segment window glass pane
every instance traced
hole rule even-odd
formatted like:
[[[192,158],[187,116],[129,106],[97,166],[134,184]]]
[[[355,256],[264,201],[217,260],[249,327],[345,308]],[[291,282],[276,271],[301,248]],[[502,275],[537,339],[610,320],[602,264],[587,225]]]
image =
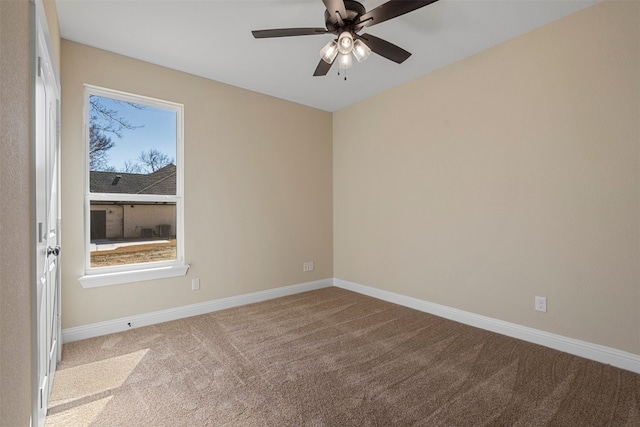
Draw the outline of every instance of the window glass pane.
[[[95,95],[89,95],[89,147],[90,193],[99,193],[176,195],[177,112],[140,103],[128,102]]]
[[[84,89],[86,96],[85,121],[86,125],[87,163],[85,210],[89,219],[86,231],[86,273],[98,277],[101,273],[139,271],[161,265],[176,265],[183,260],[183,250],[182,221],[183,203],[181,198],[182,190],[182,105],[171,102],[88,86]]]
[[[176,260],[176,203],[166,202],[144,202],[92,201],[90,205],[90,268],[116,266],[126,264]]]

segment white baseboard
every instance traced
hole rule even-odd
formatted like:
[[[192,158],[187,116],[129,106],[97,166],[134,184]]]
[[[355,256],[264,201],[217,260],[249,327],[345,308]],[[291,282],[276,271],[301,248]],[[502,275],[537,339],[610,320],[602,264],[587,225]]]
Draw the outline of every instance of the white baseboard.
[[[63,343],[71,342],[123,331],[134,328],[146,326],[198,315],[281,297],[333,286],[333,278],[325,279],[293,285],[210,301],[123,318],[76,327],[62,330],[62,337]]]
[[[334,286],[414,309],[465,324],[544,346],[567,353],[610,365],[640,374],[640,356],[632,353],[563,336],[476,314],[407,296],[336,278],[334,278]]]
[[[640,355],[547,332],[441,305],[341,279],[333,278],[298,284],[195,304],[66,329],[62,331],[63,343],[85,339],[123,331],[133,328],[151,325],[226,309],[322,288],[334,286],[431,314],[465,324],[544,346],[564,352],[634,372],[640,374]]]

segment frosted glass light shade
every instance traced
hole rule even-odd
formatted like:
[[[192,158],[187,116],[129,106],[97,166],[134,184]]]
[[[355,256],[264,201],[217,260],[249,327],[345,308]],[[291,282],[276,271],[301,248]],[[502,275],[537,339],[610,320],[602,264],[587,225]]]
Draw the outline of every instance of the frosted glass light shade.
[[[332,40],[323,47],[320,51],[320,55],[323,60],[328,63],[332,64],[338,54],[338,45],[335,40]]]
[[[362,62],[368,58],[371,52],[371,50],[365,43],[358,39],[359,40],[355,40],[353,48],[353,53],[359,63]]]
[[[340,54],[338,58],[338,63],[339,69],[347,69],[352,67],[353,63],[352,58],[350,54]]]
[[[349,54],[353,49],[353,36],[349,32],[345,31],[340,34],[338,41],[338,49],[341,54]]]

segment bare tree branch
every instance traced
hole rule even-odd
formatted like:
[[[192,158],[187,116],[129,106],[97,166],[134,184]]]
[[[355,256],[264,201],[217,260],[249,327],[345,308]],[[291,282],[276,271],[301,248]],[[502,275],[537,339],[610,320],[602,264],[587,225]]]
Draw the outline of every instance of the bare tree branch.
[[[134,173],[139,174],[143,172],[140,164],[136,162],[131,160],[130,160],[125,161],[125,162],[121,172],[128,173]]]
[[[89,150],[90,170],[105,170],[108,166],[108,150],[114,146],[114,142],[107,136],[98,130],[95,125],[91,124],[89,131]]]
[[[161,152],[155,148],[152,148],[147,151],[144,151],[140,153],[137,159],[141,167],[145,172],[150,173],[170,164],[174,163],[174,158],[166,154]]]
[[[100,97],[96,96],[90,96],[89,98],[91,115],[90,119],[90,123],[95,126],[97,131],[111,133],[115,134],[118,138],[122,138],[122,129],[133,130],[144,126],[136,126],[129,122],[123,117],[119,115],[118,111],[109,108],[102,103]],[[139,109],[145,109],[144,105],[128,102],[116,100],[112,100],[113,102]]]

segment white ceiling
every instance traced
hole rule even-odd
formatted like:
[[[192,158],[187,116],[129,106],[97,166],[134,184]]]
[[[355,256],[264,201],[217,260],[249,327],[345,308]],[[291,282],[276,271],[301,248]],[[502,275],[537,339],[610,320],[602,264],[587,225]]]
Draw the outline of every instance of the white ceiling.
[[[369,33],[393,43],[411,52],[412,56],[400,65],[374,54],[366,61],[347,71],[347,82],[337,75],[336,64],[325,77],[312,77],[319,60],[319,49],[331,39],[331,34],[255,40],[250,30],[298,27],[324,27],[324,6],[321,0],[56,0],[61,34],[63,38],[305,105],[328,111],[335,111],[479,52],[597,3],[602,0],[442,0],[410,13],[365,29],[359,33]],[[387,0],[360,0],[368,11]]]

